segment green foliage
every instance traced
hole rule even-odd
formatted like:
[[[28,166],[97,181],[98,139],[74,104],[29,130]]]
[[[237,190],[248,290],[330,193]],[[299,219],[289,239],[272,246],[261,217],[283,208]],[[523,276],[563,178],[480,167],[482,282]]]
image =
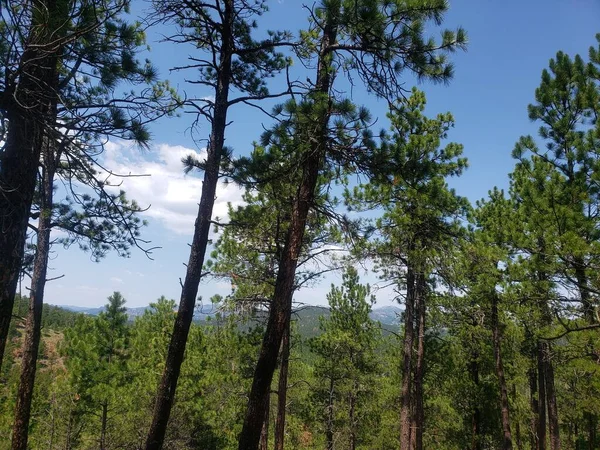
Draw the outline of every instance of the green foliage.
[[[341,287],[332,286],[327,298],[330,306],[330,314],[328,318],[321,321],[322,334],[312,339],[309,346],[317,356],[315,363],[315,377],[318,384],[313,393],[317,413],[321,418],[323,429],[331,428],[337,442],[347,442],[351,433],[355,434],[358,448],[370,448],[371,437],[376,433],[378,421],[378,412],[375,404],[369,401],[375,393],[373,381],[379,369],[375,353],[381,329],[368,317],[374,298],[370,293],[369,285],[359,285],[359,276],[354,268],[348,266],[343,275],[343,283]]]
[[[103,431],[107,433],[110,446],[117,446],[120,439],[126,438],[113,431],[114,423],[126,408],[124,392],[129,381],[128,364],[129,330],[127,326],[127,317],[124,305],[125,301],[119,292],[115,292],[110,298],[105,310],[95,320],[82,315],[73,328],[66,331],[63,351],[66,358],[66,366],[69,373],[71,386],[76,393],[78,421],[86,425],[86,432],[82,438],[82,445],[87,446],[99,445]],[[107,426],[102,423],[106,418]],[[103,430],[104,425],[107,429]]]
[[[256,20],[268,8],[265,0],[189,1],[154,0],[154,19],[176,27],[168,41],[193,43],[198,54],[185,68],[197,71],[199,85],[218,90],[224,59],[231,57],[230,89],[219,105],[208,98],[186,98],[196,113],[212,120],[215,109],[272,96],[268,79],[291,65],[291,53],[307,66],[319,66],[315,80],[290,84],[296,96],[273,108],[273,123],[246,157],[234,159],[231,148],[223,148],[219,172],[245,188],[243,206],[228,206],[229,223],[217,225],[218,239],[205,270],[232,281],[229,309],[200,324],[192,324],[164,448],[173,449],[231,449],[237,445],[263,332],[260,312],[270,303],[300,186],[315,187],[304,199],[309,205],[294,288],[308,284],[337,261],[322,258],[330,248],[352,242],[352,258],[375,263],[374,272],[394,285],[398,298],[409,298],[418,286],[407,274],[423,277],[420,305],[426,304],[424,368],[425,418],[424,448],[450,450],[500,448],[502,434],[499,381],[494,351],[502,355],[515,447],[535,449],[536,404],[541,404],[540,377],[554,381],[561,437],[564,449],[597,448],[600,411],[600,339],[597,332],[600,288],[599,179],[600,47],[592,47],[587,58],[558,53],[543,73],[528,115],[539,127],[538,137],[521,136],[512,152],[517,161],[507,192],[495,188],[473,208],[447,184],[467,168],[461,145],[447,141],[455,120],[449,112],[427,118],[425,95],[414,88],[408,97],[400,77],[406,69],[421,78],[445,83],[453,73],[447,54],[466,45],[464,30],[444,30],[436,41],[425,33],[429,23],[440,24],[448,4],[442,0],[324,0],[311,9],[309,25],[296,42],[288,32],[266,31],[259,40]],[[12,124],[5,103],[20,85],[19,62],[30,43],[45,42],[48,29],[56,30],[59,99],[45,133],[56,143],[57,174],[66,184],[88,185],[85,195],[75,190],[52,210],[52,225],[67,232],[56,240],[66,246],[76,244],[99,260],[112,248],[125,257],[140,242],[140,206],[99,178],[98,160],[107,137],[128,138],[145,147],[150,136],[147,121],[172,112],[180,100],[149,62],[136,59],[145,42],[142,24],[125,21],[129,1],[55,1],[49,9],[35,7],[43,3],[0,1],[0,142]],[[135,323],[128,323],[122,295],[115,292],[98,318],[44,306],[43,329],[30,430],[31,448],[140,448],[144,442],[175,318],[176,302],[161,296]],[[397,449],[402,376],[416,377],[416,363],[404,370],[402,329],[383,329],[369,318],[374,298],[354,267],[345,268],[342,285],[330,287],[328,311],[300,311],[293,326],[287,402],[286,446],[295,449],[322,449],[332,433],[336,448]],[[23,323],[29,299],[18,297],[4,366],[0,375],[0,436],[9,435],[17,388]],[[343,76],[363,82],[369,92],[390,102],[389,129],[374,137],[371,113],[347,98],[335,81]],[[184,158],[185,170],[206,169],[209,162]],[[236,309],[248,303],[256,314],[251,322]],[[272,435],[277,396],[272,391],[269,422]],[[540,364],[553,367],[553,376],[539,370],[541,346],[547,349]],[[144,87],[118,93],[123,81]],[[310,171],[304,164],[318,154]],[[343,190],[345,205],[336,197]],[[354,217],[345,217],[344,205]]]

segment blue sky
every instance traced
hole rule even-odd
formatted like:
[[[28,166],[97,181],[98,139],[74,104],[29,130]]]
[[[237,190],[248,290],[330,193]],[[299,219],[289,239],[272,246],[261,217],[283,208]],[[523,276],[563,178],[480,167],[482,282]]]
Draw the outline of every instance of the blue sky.
[[[585,55],[600,29],[600,2],[596,0],[506,0],[502,2],[490,0],[451,0],[443,27],[464,26],[469,36],[468,51],[454,54],[455,76],[449,86],[418,85],[427,94],[429,115],[451,110],[457,123],[448,138],[464,145],[464,153],[469,159],[470,167],[461,178],[450,183],[458,192],[474,201],[485,196],[493,186],[508,187],[508,175],[514,163],[509,154],[520,135],[536,133],[536,126],[527,119],[527,105],[531,102],[542,71],[558,50]],[[123,143],[110,143],[107,148],[107,160],[114,169],[152,175],[125,181],[125,189],[142,205],[152,205],[145,217],[150,221],[143,236],[161,249],[154,250],[152,261],[137,251],[127,260],[111,255],[99,263],[92,262],[89,256],[74,247],[68,250],[57,248],[50,262],[50,277],[65,276],[48,284],[46,298],[47,303],[86,306],[101,306],[115,289],[121,291],[131,307],[146,305],[162,295],[179,300],[179,277],[183,278],[202,181],[196,176],[184,176],[181,170],[180,157],[191,151],[201,152],[188,132],[192,117],[183,113],[179,118],[161,120],[152,126],[153,142],[149,151],[142,152]],[[211,95],[185,85],[182,74],[169,73],[169,67],[183,62],[194,49],[160,42],[159,30],[149,34],[150,57],[159,68],[161,77],[170,79],[175,86],[197,97]],[[269,121],[255,110],[239,107],[230,113],[231,122],[226,141],[238,155],[247,153]],[[300,0],[270,1],[270,10],[261,21],[261,27],[287,29],[296,32],[304,26],[306,15]],[[341,278],[333,274],[319,284],[296,295],[299,301],[323,304],[331,282],[338,282]],[[385,105],[356,89],[353,100],[369,107],[380,128],[385,124]],[[230,186],[218,190],[216,215],[225,216],[227,201],[239,202],[240,189]],[[225,294],[230,290],[227,282],[203,281],[198,292],[206,300],[215,293]],[[377,294],[380,304],[390,304],[390,290]],[[148,4],[134,3],[133,13],[143,10]],[[406,77],[407,89],[416,84],[412,78]],[[208,127],[202,127],[200,136],[208,135]]]

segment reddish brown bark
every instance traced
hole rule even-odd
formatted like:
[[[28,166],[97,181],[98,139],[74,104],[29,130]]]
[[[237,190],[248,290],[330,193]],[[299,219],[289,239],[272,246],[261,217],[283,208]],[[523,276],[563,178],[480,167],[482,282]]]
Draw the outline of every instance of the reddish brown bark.
[[[415,434],[414,445],[415,450],[423,450],[423,436],[425,415],[424,414],[424,377],[425,369],[424,365],[425,359],[425,349],[426,289],[424,274],[420,273],[416,275],[417,299],[417,312],[416,316],[417,330],[417,348],[415,370],[414,396],[415,400],[415,426],[413,432]]]
[[[283,337],[281,351],[280,366],[278,386],[278,402],[274,442],[275,440],[274,450],[284,450],[286,413],[287,403],[287,396],[288,374],[290,350],[290,325],[289,323]]]
[[[404,315],[404,333],[402,370],[401,400],[400,423],[400,449],[407,450],[411,449],[412,401],[412,372],[412,361],[414,334],[414,317],[415,295],[415,276],[413,268],[408,266],[407,275],[407,290]]]
[[[269,421],[270,401],[267,401],[265,416],[263,422],[259,444],[259,450],[268,450],[269,425]]]

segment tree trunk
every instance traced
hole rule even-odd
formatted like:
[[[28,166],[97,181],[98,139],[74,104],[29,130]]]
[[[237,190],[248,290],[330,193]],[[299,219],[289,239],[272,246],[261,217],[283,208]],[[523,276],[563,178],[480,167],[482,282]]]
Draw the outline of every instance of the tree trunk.
[[[275,443],[274,450],[284,450],[286,412],[287,396],[288,374],[290,350],[290,322],[284,334],[282,342],[280,367],[278,387],[278,401],[277,414],[275,428]]]
[[[404,334],[403,351],[402,374],[401,397],[400,426],[400,450],[411,450],[411,426],[412,422],[411,418],[412,378],[412,359],[414,335],[414,317],[415,295],[415,277],[414,270],[409,266],[407,272],[407,289],[404,316]]]
[[[596,439],[597,419],[595,415],[590,413],[586,413],[588,424],[588,450],[592,450],[596,449]]]
[[[292,299],[295,286],[295,273],[302,245],[308,214],[313,202],[319,174],[326,151],[327,131],[329,112],[325,109],[322,116],[316,123],[316,134],[312,136],[313,145],[303,161],[302,177],[293,205],[288,233],[281,257],[267,326],[256,366],[243,427],[239,440],[238,450],[257,450],[260,435],[260,425],[264,412],[264,398],[268,395],[277,363],[277,359],[283,336],[290,320]],[[338,16],[341,9],[341,2],[331,7],[335,10],[328,16],[329,20],[324,28],[319,57],[315,90],[317,103],[323,101],[322,95],[328,96],[331,84],[331,69],[328,62],[328,58],[331,47],[336,41]]]
[[[356,432],[356,426],[355,422],[356,420],[355,415],[356,397],[356,393],[358,389],[357,383],[355,381],[353,384],[353,389],[350,393],[349,404],[349,423],[350,427],[349,446],[349,450],[356,450],[357,439]]]
[[[537,432],[538,438],[538,450],[546,450],[546,390],[543,345],[541,341],[538,341],[537,350],[538,368],[538,372],[537,376],[538,380],[538,409],[539,413],[538,418],[538,428]]]
[[[420,273],[416,275],[417,300],[417,349],[415,371],[415,427],[413,431],[415,434],[415,450],[423,450],[424,411],[424,394],[423,390],[424,380],[425,335],[426,303],[426,287],[424,274]]]
[[[516,444],[518,450],[522,450],[523,448],[523,442],[522,438],[520,421],[518,419],[515,424]],[[514,401],[516,402],[517,400],[517,391],[516,384],[512,384],[512,396]]]
[[[107,430],[108,408],[108,404],[105,400],[102,405],[101,422],[100,446],[100,450],[106,450],[106,434]]]
[[[531,414],[532,412],[530,427],[530,446],[532,450],[539,450],[538,430],[539,428],[539,405],[537,395],[538,380],[537,377],[537,371],[535,367],[529,367],[529,380],[530,400]],[[537,361],[536,354],[537,356],[537,351],[536,347],[532,347],[532,361]],[[532,336],[528,335],[530,340],[534,340]]]
[[[53,200],[53,185],[55,169],[55,161],[58,156],[54,154],[55,145],[51,139],[45,139],[44,150],[44,159],[41,200],[37,239],[37,245],[34,264],[25,334],[23,345],[20,380],[15,411],[15,417],[13,427],[12,450],[27,450],[27,445],[31,407],[36,371],[36,365],[40,342],[43,302],[50,245],[50,240]]]
[[[326,450],[333,450],[334,446],[334,387],[335,389],[333,374],[330,379],[329,394],[328,406],[327,411],[326,436]]]
[[[585,262],[577,256],[574,261],[575,271],[575,276],[577,281],[578,289],[580,296],[584,318],[588,323],[592,324],[596,322],[595,309],[594,301],[590,293],[588,286],[588,278],[585,272]]]
[[[70,450],[71,448],[71,443],[73,426],[74,418],[74,409],[71,407],[69,411],[69,416],[65,440],[65,450]]]
[[[57,90],[57,72],[58,56],[62,51],[54,45],[51,50],[45,50],[45,43],[50,39],[55,39],[67,13],[67,2],[46,1],[38,1],[37,9],[42,13],[32,15],[32,23],[29,31],[28,44],[20,58],[17,85],[8,85],[0,100],[0,106],[5,112],[9,125],[3,150],[0,154],[0,234],[0,368],[3,359],[22,262],[28,224],[36,183],[40,154],[47,129],[53,129],[56,120]]]
[[[481,410],[480,410],[478,401],[476,398],[472,418],[472,431],[471,450],[482,450],[481,435]],[[471,375],[471,379],[477,388],[477,391],[479,391],[479,382],[478,355],[475,353],[472,357],[469,370]]]
[[[259,446],[259,450],[268,450],[269,423],[270,401],[267,401],[265,415],[261,431]]]
[[[233,0],[224,1],[222,46],[221,50],[213,119],[210,138],[207,153],[202,191],[186,273],[182,289],[179,306],[170,342],[164,370],[158,391],[152,421],[146,442],[145,450],[158,450],[162,448],[182,363],[189,331],[192,321],[210,231],[212,214],[218,181],[220,164],[223,151],[225,130],[227,123],[228,100],[232,58],[232,38],[231,34],[234,17]],[[263,413],[260,418],[262,424]]]
[[[510,426],[510,416],[507,389],[502,360],[501,349],[501,341],[500,328],[498,313],[498,297],[496,293],[491,292],[492,308],[491,314],[493,343],[495,362],[495,369],[498,380],[500,391],[501,415],[503,435],[503,439],[502,450],[512,450],[512,438]]]
[[[550,344],[546,342],[543,343],[544,367],[544,371],[546,390],[546,394],[548,413],[548,421],[550,440],[550,446],[551,450],[560,450],[560,436],[558,414],[554,379],[554,375],[551,351]]]

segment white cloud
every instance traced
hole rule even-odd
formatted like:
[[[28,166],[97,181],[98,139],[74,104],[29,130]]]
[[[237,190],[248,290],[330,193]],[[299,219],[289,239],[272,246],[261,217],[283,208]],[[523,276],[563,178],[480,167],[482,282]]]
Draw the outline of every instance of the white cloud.
[[[162,144],[152,147],[150,151],[142,151],[133,147],[109,142],[105,148],[105,161],[106,168],[118,174],[135,176],[122,179],[112,178],[113,184],[122,181],[121,188],[127,192],[128,197],[137,201],[141,207],[151,206],[145,214],[149,217],[159,221],[167,228],[177,233],[192,235],[202,188],[202,179],[195,174],[184,175],[181,159],[190,154],[202,161],[206,156],[205,150],[198,151],[181,146],[173,146]],[[233,184],[226,185],[221,182],[217,189],[216,199],[212,217],[227,218],[227,203],[230,202],[235,205],[241,204],[241,189]]]

